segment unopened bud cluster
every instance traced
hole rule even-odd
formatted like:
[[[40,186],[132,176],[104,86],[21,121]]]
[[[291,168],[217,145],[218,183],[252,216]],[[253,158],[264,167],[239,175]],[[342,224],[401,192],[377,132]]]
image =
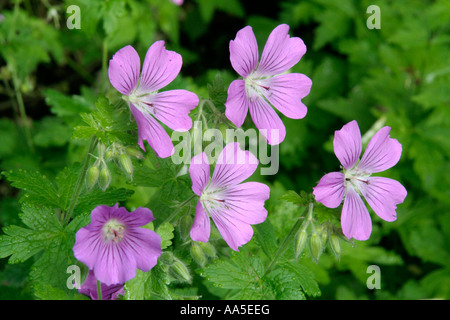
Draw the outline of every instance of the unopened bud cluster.
[[[318,225],[317,224],[312,217],[312,207],[308,216],[308,217],[302,225],[296,236],[295,243],[295,257],[298,258],[308,244],[310,254],[316,263],[327,246],[337,259],[340,259],[341,250],[341,246],[340,242],[342,237],[338,228],[329,222],[325,222]],[[308,228],[310,225],[309,232],[308,234]]]
[[[98,156],[91,155],[97,159],[92,166],[88,168],[86,175],[86,186],[89,191],[97,185],[104,191],[109,187],[112,179],[112,174],[106,162],[112,161],[116,163],[126,175],[128,177],[132,180],[133,176],[133,166],[131,157],[142,159],[143,155],[141,151],[133,147],[127,147],[114,143],[110,146],[107,149],[104,144],[100,143],[98,145]]]

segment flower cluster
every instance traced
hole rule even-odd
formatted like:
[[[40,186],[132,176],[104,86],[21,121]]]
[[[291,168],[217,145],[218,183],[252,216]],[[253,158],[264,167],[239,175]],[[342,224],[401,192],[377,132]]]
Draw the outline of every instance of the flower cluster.
[[[264,47],[260,60],[256,38],[250,25],[241,29],[229,44],[231,66],[243,78],[232,81],[228,89],[225,116],[238,127],[242,126],[249,111],[252,120],[270,145],[278,145],[285,139],[286,129],[276,110],[288,118],[300,119],[306,116],[307,108],[301,100],[309,94],[312,84],[311,80],[303,74],[287,72],[305,55],[306,47],[301,38],[288,36],[289,26],[282,23],[271,32]],[[390,127],[385,127],[378,131],[370,141],[360,161],[362,146],[360,130],[356,121],[352,121],[335,133],[334,151],[343,168],[343,172],[327,173],[313,190],[315,200],[331,208],[336,208],[343,202],[341,224],[344,235],[349,239],[366,240],[371,235],[372,226],[369,213],[363,201],[362,196],[378,216],[387,221],[396,220],[396,205],[403,202],[407,193],[400,183],[391,179],[371,175],[393,167],[399,160],[403,148],[398,141],[389,137]],[[239,251],[239,247],[249,242],[253,235],[252,225],[264,222],[269,214],[264,206],[270,195],[270,188],[261,182],[245,182],[257,169],[259,161],[251,152],[242,150],[238,142],[230,142],[220,152],[211,176],[211,162],[205,151],[192,157],[189,169],[193,192],[198,198],[193,222],[190,228],[190,236],[193,241],[208,242],[211,231],[210,217],[224,240],[232,250]],[[162,124],[175,131],[189,131],[193,125],[190,113],[200,103],[196,93],[181,89],[158,92],[176,78],[182,67],[182,55],[166,49],[164,41],[157,41],[148,48],[141,71],[139,55],[133,47],[127,46],[116,52],[110,61],[108,73],[112,86],[122,94],[137,124],[139,146],[145,151],[144,140],[148,143],[158,157],[165,158],[173,155],[174,145]],[[146,208],[139,208],[132,212],[118,206],[110,207],[102,205],[94,209],[91,214],[91,223],[78,231],[73,249],[75,257],[89,267],[89,274],[79,291],[97,300],[99,287],[104,299],[115,299],[124,292],[123,284],[136,276],[136,269],[148,271],[155,266],[162,252],[160,235],[143,227],[154,219],[151,211]],[[302,242],[306,242],[306,234],[303,229]]]

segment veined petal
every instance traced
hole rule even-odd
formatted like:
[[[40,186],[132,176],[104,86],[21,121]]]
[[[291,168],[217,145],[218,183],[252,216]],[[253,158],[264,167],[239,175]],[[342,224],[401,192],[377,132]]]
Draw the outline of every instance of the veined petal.
[[[253,174],[257,168],[259,162],[255,156],[251,152],[247,151],[241,150],[238,142],[236,142],[227,144],[217,158],[216,164],[211,181],[211,185],[218,188],[223,188],[230,185],[235,185],[242,182]]]
[[[161,89],[173,81],[180,72],[182,65],[182,56],[173,51],[166,50],[164,41],[160,40],[152,44],[148,50],[145,57],[142,70],[141,77],[138,90],[138,94],[149,93]]]
[[[196,207],[195,215],[193,224],[190,231],[190,236],[193,241],[199,241],[206,242],[209,240],[210,232],[210,220],[202,205],[201,201],[198,201]]]
[[[96,278],[101,282],[107,285],[122,284],[136,276],[136,261],[134,255],[127,250],[126,250],[118,243],[111,242],[103,244],[99,250],[99,255],[93,268]]]
[[[137,85],[139,80],[140,66],[140,59],[138,54],[134,48],[130,46],[126,46],[115,53],[113,57],[110,61],[108,71],[109,78],[111,83],[114,88],[124,95],[129,95],[131,91],[135,89]]]
[[[380,172],[388,169],[394,166],[399,161],[402,151],[402,146],[396,139],[390,138],[389,133],[391,129],[390,127],[382,127],[371,139],[358,166],[360,170],[366,171],[372,173]]]
[[[261,90],[261,91],[269,102],[284,115],[293,119],[300,119],[306,116],[307,110],[306,106],[301,101],[301,99],[308,95],[312,86],[312,82],[306,75],[295,73],[290,74],[284,74],[258,81],[264,87],[269,89],[265,90]]]
[[[139,207],[131,213],[127,211],[126,207],[121,207],[116,210],[115,216],[118,220],[128,227],[131,227],[135,228],[143,226],[149,223],[155,219],[153,215],[151,209],[143,207]]]
[[[145,152],[143,141],[146,140],[155,152],[158,157],[165,158],[171,156],[174,152],[174,147],[170,137],[164,128],[150,114],[142,112],[130,103],[130,110],[137,122],[139,139],[138,143]]]
[[[370,236],[372,229],[372,224],[370,216],[368,211],[363,201],[353,188],[349,187],[346,194],[342,211],[341,218],[341,225],[343,233],[348,239],[354,238],[357,240],[367,240]]]
[[[274,29],[269,36],[261,56],[261,60],[257,70],[258,74],[263,76],[281,74],[289,69],[299,62],[301,58],[306,52],[306,47],[303,41],[297,37],[290,37],[288,33],[289,31],[289,26],[285,24],[281,24]]]
[[[267,211],[264,206],[264,202],[270,197],[270,188],[265,184],[257,182],[246,182],[238,185],[228,187],[223,192],[225,206],[229,209],[230,215],[243,222],[250,224],[256,224],[264,222],[267,216]]]
[[[233,250],[238,251],[238,247],[243,245],[250,241],[253,235],[253,230],[250,224],[242,221],[233,214],[230,210],[222,209],[212,210],[209,213],[215,224],[220,233],[225,241]]]
[[[187,131],[192,127],[192,120],[189,115],[190,111],[198,105],[199,100],[196,94],[186,90],[171,90],[149,95],[142,97],[142,101],[153,107],[153,116],[173,130],[182,132]]]
[[[379,217],[386,221],[393,221],[397,219],[396,209],[396,205],[403,202],[406,197],[407,193],[406,189],[397,181],[392,179],[381,177],[368,177],[368,183],[361,188],[361,192],[370,206]]]
[[[249,102],[248,98],[246,94],[245,85],[245,81],[240,79],[238,80],[234,80],[230,85],[228,89],[228,95],[227,100],[225,103],[226,111],[225,109],[225,114],[228,119],[235,124],[237,128],[241,127],[244,122],[248,112],[248,106]]]
[[[361,135],[359,127],[356,121],[354,120],[343,126],[341,130],[335,131],[335,135],[333,143],[335,153],[340,162],[345,169],[349,169],[353,167],[357,162],[361,153],[362,148]]]
[[[136,267],[142,271],[147,272],[157,264],[157,258],[162,254],[161,245],[161,237],[155,232],[151,230],[143,228],[136,228],[131,231],[127,233],[125,239],[119,244],[124,247],[123,249],[129,252],[134,254],[134,258],[136,262]]]
[[[249,103],[249,108],[251,117],[256,126],[260,131],[270,145],[276,145],[281,143],[285,139],[286,133],[286,128],[274,109],[261,97],[255,96]]]
[[[341,203],[343,199],[345,193],[344,178],[344,174],[337,172],[332,172],[323,176],[320,180],[317,186],[313,188],[313,193],[317,201],[330,208],[334,208],[338,207]]]
[[[230,41],[229,47],[230,51],[230,60],[233,67],[236,72],[244,78],[252,72],[257,67],[259,55],[258,52],[258,47],[257,43],[256,38],[251,27],[249,25],[237,32],[235,39]]]
[[[91,269],[94,267],[98,257],[100,254],[100,250],[103,244],[103,240],[101,236],[100,230],[95,231],[91,231],[90,225],[89,225],[78,230],[76,234],[76,240],[73,249],[74,255],[76,259],[82,262]]]
[[[200,197],[202,193],[202,190],[206,187],[209,182],[210,178],[210,167],[209,162],[207,156],[205,152],[197,155],[192,158],[189,168],[189,171],[192,182],[192,191]]]

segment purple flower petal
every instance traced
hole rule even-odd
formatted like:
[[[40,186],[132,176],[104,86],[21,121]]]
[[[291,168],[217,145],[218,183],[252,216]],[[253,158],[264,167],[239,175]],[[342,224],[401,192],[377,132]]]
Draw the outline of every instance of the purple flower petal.
[[[256,126],[260,131],[270,145],[276,145],[281,143],[285,139],[286,133],[286,128],[274,109],[261,97],[255,97],[249,104],[249,108],[251,117]]]
[[[97,281],[93,271],[89,269],[88,275],[78,291],[82,294],[89,296],[94,300],[98,300]],[[124,295],[125,293],[123,288],[123,284],[108,285],[101,283],[102,300],[117,300],[119,295]]]
[[[238,247],[242,246],[250,241],[253,235],[253,230],[250,224],[242,221],[230,210],[212,210],[209,212],[218,230],[227,244],[229,245],[232,250],[239,251]]]
[[[350,169],[356,164],[359,159],[361,153],[362,147],[361,136],[359,127],[356,121],[354,120],[343,126],[341,130],[335,131],[335,135],[333,143],[335,153],[340,162],[345,169]]]
[[[402,146],[396,139],[390,138],[389,133],[391,129],[390,127],[383,127],[374,135],[370,141],[358,166],[362,170],[372,173],[380,172],[388,169],[395,165],[399,161],[402,151]]]
[[[392,179],[381,177],[370,177],[368,180],[368,184],[364,186],[361,191],[368,203],[377,215],[384,220],[390,222],[396,220],[397,217],[396,212],[396,205],[403,202],[407,194],[406,189],[397,181]]]
[[[133,253],[136,261],[136,267],[142,271],[147,272],[157,264],[157,258],[162,254],[161,245],[161,237],[155,232],[149,229],[141,228],[137,228],[128,234],[127,234],[122,244],[123,249]]]
[[[138,133],[139,139],[138,144],[140,145],[141,149],[145,151],[143,140],[146,140],[155,152],[158,157],[165,158],[171,156],[175,150],[172,142],[170,137],[164,128],[150,114],[142,112],[130,103],[130,108],[131,112],[136,120],[138,128]]]
[[[144,61],[138,90],[140,94],[156,91],[164,87],[174,80],[181,70],[182,64],[182,57],[178,53],[171,51],[165,49],[164,41],[160,40],[155,42],[148,50]]]
[[[229,47],[230,53],[230,60],[233,67],[236,72],[244,78],[256,69],[258,62],[259,55],[257,42],[255,36],[251,27],[249,25],[237,32],[235,39],[230,41]]]
[[[122,283],[122,284],[136,276],[136,262],[135,255],[127,250],[125,250],[117,243],[112,242],[108,243],[103,243],[99,250],[100,254],[95,263],[92,269],[94,270],[95,277],[101,282],[107,285]]]
[[[134,48],[130,46],[126,46],[115,53],[113,57],[110,61],[108,72],[109,78],[111,83],[116,90],[125,95],[129,95],[132,90],[136,88],[139,80],[140,66],[140,59],[138,54]]]
[[[223,188],[230,185],[235,185],[250,177],[256,170],[259,162],[255,156],[248,151],[241,150],[238,142],[227,144],[218,157],[211,181],[211,185]]]
[[[190,176],[192,181],[192,188],[195,194],[199,196],[201,195],[203,190],[209,182],[210,178],[210,167],[208,159],[206,154],[204,152],[200,154],[193,157],[190,164],[189,169]]]
[[[133,213],[129,213],[126,208],[122,207],[118,207],[114,213],[114,217],[129,227],[137,228],[145,225],[149,223],[155,219],[150,209],[142,207],[138,207]],[[110,208],[105,206],[103,207]],[[115,205],[118,206],[118,204]]]
[[[263,86],[270,89],[262,91],[267,100],[284,115],[293,119],[300,119],[306,116],[307,110],[306,106],[300,100],[309,94],[312,84],[311,80],[306,75],[295,73],[291,74],[285,74],[262,80],[260,82]]]
[[[150,229],[140,228],[140,226],[154,220],[150,210],[145,208],[139,208],[131,213],[117,205],[110,207],[102,205],[94,209],[91,213],[91,223],[77,231],[75,244],[73,248],[74,256],[94,272],[95,278],[105,285],[122,284],[136,276],[136,267],[146,272],[155,265],[161,253],[161,237]]]
[[[257,71],[259,75],[270,76],[281,74],[286,71],[298,63],[306,51],[306,47],[301,39],[297,37],[290,38],[289,33],[289,26],[285,24],[281,24],[272,31],[265,45]]]
[[[370,236],[372,229],[372,224],[370,216],[368,211],[363,201],[359,195],[350,187],[348,187],[346,195],[344,201],[341,217],[341,225],[343,233],[348,239],[354,238],[357,240],[367,240]]]
[[[182,132],[187,131],[192,127],[192,120],[189,115],[190,111],[198,105],[199,101],[197,95],[186,90],[172,90],[149,95],[143,97],[142,101],[152,107],[154,117],[169,127],[170,129]]]
[[[228,95],[227,100],[225,103],[226,111],[225,109],[225,114],[228,119],[235,124],[237,128],[241,127],[245,120],[246,116],[248,112],[249,105],[249,101],[246,93],[244,80],[234,80],[230,85],[228,89]]]
[[[102,246],[103,240],[101,232],[101,228],[92,230],[92,224],[78,230],[75,237],[76,239],[73,248],[74,255],[76,259],[82,262],[90,268],[92,269],[101,253]]]
[[[344,179],[344,175],[339,172],[332,172],[323,176],[320,180],[317,186],[313,188],[313,193],[317,201],[330,208],[334,208],[338,207],[341,203],[343,199],[345,192]]]
[[[258,224],[264,222],[268,213],[264,206],[264,202],[269,199],[270,193],[270,188],[265,184],[257,182],[247,182],[235,186],[231,186],[224,190],[223,195],[226,207],[228,207],[233,216],[243,222],[250,224]]]
[[[209,240],[210,232],[210,222],[209,217],[205,211],[202,205],[201,201],[198,201],[196,207],[195,216],[193,224],[190,231],[190,235],[192,240],[197,241],[207,242]]]

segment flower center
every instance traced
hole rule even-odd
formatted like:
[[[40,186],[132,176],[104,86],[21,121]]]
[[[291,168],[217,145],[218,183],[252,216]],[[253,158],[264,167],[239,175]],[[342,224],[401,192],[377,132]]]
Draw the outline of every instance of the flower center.
[[[125,226],[115,219],[112,219],[105,224],[102,229],[105,242],[106,241],[113,241],[116,243],[121,242],[125,234]]]
[[[259,96],[264,98],[267,94],[267,92],[270,88],[260,83],[261,79],[256,76],[252,74],[251,74],[245,78],[245,85],[246,91],[248,98],[252,101]]]
[[[201,197],[200,195],[200,200],[202,203],[207,212],[219,210],[217,209],[228,209],[228,207],[225,202],[224,198],[220,192],[219,191],[221,190],[209,190],[208,187],[203,190]]]
[[[349,170],[344,170],[344,182],[346,187],[351,186],[358,192],[362,189],[360,188],[363,187],[369,184],[369,176],[371,175],[364,172],[359,172],[357,165]]]

